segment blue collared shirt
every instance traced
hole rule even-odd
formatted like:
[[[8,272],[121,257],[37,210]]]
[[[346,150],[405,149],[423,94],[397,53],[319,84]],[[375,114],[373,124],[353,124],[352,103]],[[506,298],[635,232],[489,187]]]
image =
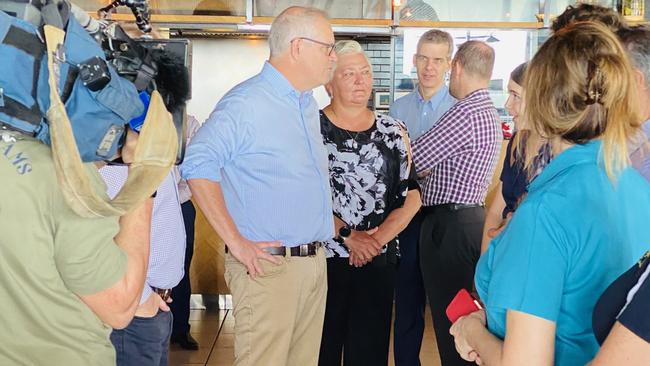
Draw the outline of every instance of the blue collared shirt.
[[[177,188],[177,181],[175,172],[173,169],[165,178],[157,190],[156,196],[153,200],[150,237],[150,252],[145,284],[140,300],[140,304],[144,303],[152,293],[152,287],[163,289],[171,289],[179,283],[184,274],[184,263],[186,240],[185,228]],[[107,186],[107,194],[111,199],[115,197],[127,180],[128,174],[128,166],[104,166],[99,171]]]
[[[449,88],[444,84],[443,87],[431,97],[429,101],[424,101],[420,93],[418,88],[406,95],[394,101],[390,108],[389,115],[406,123],[409,133],[411,139],[414,140],[433,127],[443,114],[455,104],[457,100],[449,94]]]
[[[286,246],[294,246],[315,241],[324,241],[334,236],[334,227],[327,154],[320,132],[318,106],[310,91],[301,93],[294,88],[285,77],[269,63],[265,63],[261,73],[236,86],[224,96],[190,143],[181,170],[184,179],[205,179],[220,183],[229,213],[243,236],[252,241],[279,240]]]

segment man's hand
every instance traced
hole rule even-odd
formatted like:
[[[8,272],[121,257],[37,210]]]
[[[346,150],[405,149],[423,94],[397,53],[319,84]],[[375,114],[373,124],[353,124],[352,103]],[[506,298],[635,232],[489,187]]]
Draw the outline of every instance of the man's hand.
[[[360,231],[352,230],[350,236],[345,240],[345,244],[348,248],[350,252],[350,264],[359,267],[364,265],[370,261],[381,252],[381,245],[371,236],[376,230],[376,228],[369,231]]]
[[[170,311],[169,307],[156,292],[152,292],[144,303],[140,304],[136,309],[135,316],[145,318],[149,318],[153,317],[157,314],[159,310],[166,312]]]
[[[250,276],[254,278],[260,275],[265,275],[259,260],[263,259],[277,265],[281,264],[281,260],[263,250],[263,249],[269,247],[281,247],[282,243],[275,241],[254,242],[243,238],[234,245],[228,245],[231,255],[243,264],[247,269]]]

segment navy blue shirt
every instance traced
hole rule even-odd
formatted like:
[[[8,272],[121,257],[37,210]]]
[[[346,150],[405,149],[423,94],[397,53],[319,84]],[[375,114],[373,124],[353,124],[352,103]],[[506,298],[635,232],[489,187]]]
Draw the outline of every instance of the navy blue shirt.
[[[514,136],[508,143],[500,179],[502,183],[502,193],[506,206],[503,211],[502,216],[505,219],[508,213],[514,212],[521,197],[527,192],[526,188],[528,183],[522,159],[515,159],[514,164],[512,164],[511,160]]]
[[[632,332],[646,341],[650,343],[650,317],[647,312],[650,307],[650,281],[646,279],[650,274],[650,251],[648,251],[636,264],[611,284],[598,301],[593,314],[593,323],[594,333],[599,343],[602,344],[613,326],[616,320]]]
[[[516,209],[519,203],[527,192],[527,186],[549,163],[551,159],[551,150],[548,144],[543,145],[538,152],[538,154],[533,161],[533,165],[535,170],[532,179],[528,179],[527,174],[524,168],[524,154],[515,152],[515,159],[514,164],[511,159],[512,157],[513,142],[516,134],[514,134],[508,144],[501,174],[500,179],[502,183],[502,193],[506,206],[501,215],[505,219],[509,213],[513,213]]]

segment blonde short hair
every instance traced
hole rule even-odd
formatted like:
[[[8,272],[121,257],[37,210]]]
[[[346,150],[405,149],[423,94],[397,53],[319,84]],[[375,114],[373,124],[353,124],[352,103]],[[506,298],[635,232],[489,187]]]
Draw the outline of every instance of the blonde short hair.
[[[364,58],[365,58],[369,65],[371,65],[370,61],[367,55],[360,44],[356,41],[352,40],[340,40],[335,43],[334,51],[337,56],[342,56],[350,54],[355,54],[359,53],[363,54]]]

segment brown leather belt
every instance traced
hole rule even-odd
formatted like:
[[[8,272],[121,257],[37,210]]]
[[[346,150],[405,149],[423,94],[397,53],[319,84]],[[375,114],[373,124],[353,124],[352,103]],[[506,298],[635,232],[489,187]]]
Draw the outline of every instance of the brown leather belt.
[[[287,256],[287,249],[289,256],[295,257],[299,257],[316,256],[318,249],[322,246],[322,242],[316,241],[308,244],[304,244],[293,247],[267,247],[263,249],[263,250],[272,255],[279,256]]]
[[[152,290],[160,296],[163,301],[167,302],[167,300],[171,297],[172,289],[162,289],[154,287],[151,287]]]

